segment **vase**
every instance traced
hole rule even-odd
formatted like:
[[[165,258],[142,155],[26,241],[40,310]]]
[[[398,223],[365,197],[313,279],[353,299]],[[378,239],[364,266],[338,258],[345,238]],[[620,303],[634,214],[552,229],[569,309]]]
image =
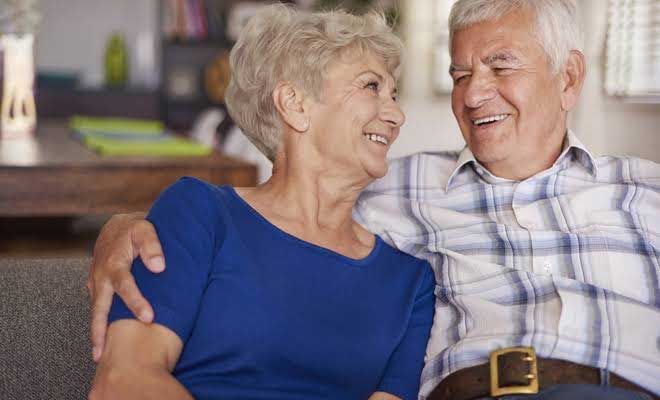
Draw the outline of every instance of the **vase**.
[[[2,52],[2,97],[0,111],[0,130],[2,139],[33,137],[36,125],[36,110],[34,96],[34,79],[35,75],[34,62],[34,34],[5,34],[0,37],[0,48]]]
[[[108,87],[120,88],[126,86],[128,82],[128,55],[125,43],[121,35],[117,34],[113,34],[108,41],[105,51],[104,61],[105,65],[105,82]]]

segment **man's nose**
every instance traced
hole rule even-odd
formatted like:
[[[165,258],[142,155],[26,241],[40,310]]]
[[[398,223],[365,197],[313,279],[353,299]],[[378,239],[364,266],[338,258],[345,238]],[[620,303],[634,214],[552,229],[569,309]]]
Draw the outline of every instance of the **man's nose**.
[[[483,73],[474,73],[471,77],[465,92],[464,100],[467,107],[474,108],[478,108],[496,96],[497,91],[495,85],[494,79],[487,74]]]

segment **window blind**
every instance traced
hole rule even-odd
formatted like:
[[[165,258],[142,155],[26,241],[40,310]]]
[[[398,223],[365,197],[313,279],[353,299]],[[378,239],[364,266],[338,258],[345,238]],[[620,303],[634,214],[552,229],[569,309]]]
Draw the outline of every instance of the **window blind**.
[[[605,90],[608,95],[619,96],[630,102],[647,102],[660,103],[660,0],[610,0],[608,14],[608,30],[606,48],[606,59]]]

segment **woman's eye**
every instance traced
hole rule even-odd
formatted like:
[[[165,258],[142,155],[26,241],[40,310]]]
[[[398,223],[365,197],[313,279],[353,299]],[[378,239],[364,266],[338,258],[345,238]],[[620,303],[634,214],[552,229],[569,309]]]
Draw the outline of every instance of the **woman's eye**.
[[[373,81],[368,83],[365,86],[365,88],[367,88],[376,92],[378,92],[379,86],[378,82]]]

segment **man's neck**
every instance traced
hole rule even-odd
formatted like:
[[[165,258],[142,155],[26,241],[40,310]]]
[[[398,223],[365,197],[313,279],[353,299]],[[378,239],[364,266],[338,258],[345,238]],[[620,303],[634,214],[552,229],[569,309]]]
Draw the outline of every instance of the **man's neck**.
[[[561,154],[564,147],[564,143],[566,136],[556,144],[547,143],[545,151],[538,154],[531,154],[527,157],[518,157],[513,159],[509,159],[491,163],[482,163],[485,168],[492,174],[497,177],[515,181],[522,181],[535,175],[552,167]]]

